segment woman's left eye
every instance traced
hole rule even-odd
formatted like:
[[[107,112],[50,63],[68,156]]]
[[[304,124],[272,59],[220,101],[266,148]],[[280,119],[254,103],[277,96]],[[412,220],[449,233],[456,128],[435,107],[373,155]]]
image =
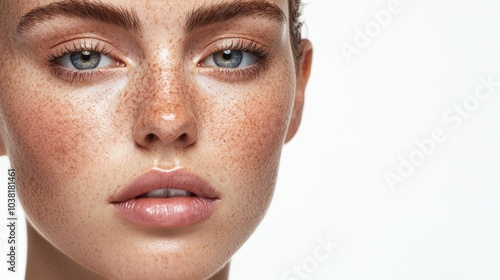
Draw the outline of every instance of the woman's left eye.
[[[253,65],[257,62],[258,58],[254,55],[248,52],[239,50],[226,50],[214,53],[205,58],[201,63],[202,66],[209,66],[223,68],[242,68]]]
[[[62,57],[58,60],[58,64],[66,67],[70,69],[85,70],[92,70],[105,67],[112,65],[114,60],[108,56],[99,52],[92,51],[88,50],[82,50],[84,51],[72,52],[67,54]]]

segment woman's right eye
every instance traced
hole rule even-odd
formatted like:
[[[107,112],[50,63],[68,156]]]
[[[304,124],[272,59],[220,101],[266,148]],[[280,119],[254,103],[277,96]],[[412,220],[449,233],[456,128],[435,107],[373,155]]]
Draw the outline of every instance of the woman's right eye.
[[[84,71],[85,70],[93,70],[107,67],[112,65],[117,62],[112,58],[107,55],[103,54],[99,52],[87,50],[81,51],[68,53],[56,60],[56,63],[69,69]]]

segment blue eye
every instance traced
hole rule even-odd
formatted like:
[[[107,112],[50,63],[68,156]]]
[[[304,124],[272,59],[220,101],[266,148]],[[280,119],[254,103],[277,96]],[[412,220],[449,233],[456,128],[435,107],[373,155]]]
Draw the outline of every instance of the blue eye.
[[[202,63],[203,66],[208,66],[224,68],[238,68],[250,66],[256,63],[258,57],[248,52],[237,50],[225,50],[223,51],[217,52],[210,55],[203,60]]]
[[[81,51],[83,52],[75,53],[71,53],[70,56],[70,60],[73,66],[78,69],[82,70],[93,69],[97,67],[101,59],[100,54],[95,52],[87,51]]]
[[[241,63],[243,59],[243,55],[241,51],[240,51],[224,50],[226,51],[215,53],[213,56],[214,61],[217,66],[220,67],[229,68],[233,68],[238,67]]]
[[[71,69],[84,70],[91,70],[95,69],[109,66],[113,63],[113,59],[108,56],[98,52],[93,51],[89,51],[83,50],[85,51],[73,52],[65,55],[59,59],[59,64],[66,67]]]

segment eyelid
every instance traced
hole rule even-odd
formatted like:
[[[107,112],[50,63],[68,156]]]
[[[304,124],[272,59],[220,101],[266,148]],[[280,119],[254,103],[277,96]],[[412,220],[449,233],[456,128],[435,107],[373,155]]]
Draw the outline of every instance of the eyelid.
[[[257,76],[268,67],[270,62],[274,58],[270,50],[265,46],[253,40],[242,38],[222,38],[206,47],[194,61],[196,64],[200,72],[210,75],[217,79],[221,79],[230,82],[237,80],[240,81],[245,80],[249,80]],[[225,50],[238,50],[247,52],[257,57],[256,63],[247,67],[239,68],[206,67],[202,65],[202,62],[210,56],[218,52],[224,51]]]
[[[126,67],[127,65],[124,60],[116,57],[124,57],[113,46],[113,45],[103,40],[92,38],[76,38],[56,45],[46,54],[46,58],[52,73],[59,78],[72,82],[86,82],[91,80],[97,81],[99,77],[103,77],[117,69]],[[81,70],[74,68],[69,68],[59,63],[60,60],[69,54],[82,51],[93,51],[109,57],[109,59],[114,60],[113,66],[109,66],[86,70]]]
[[[271,53],[268,50],[264,45],[254,40],[243,38],[223,38],[211,43],[201,51],[199,55],[194,58],[194,61],[197,65],[207,57],[212,54],[226,50],[230,49],[235,50],[240,50],[249,52],[253,54],[252,51],[256,51],[259,52],[263,59],[272,59]]]
[[[250,52],[246,51],[240,51],[242,56],[241,60],[240,65],[239,65],[235,67],[227,67],[217,66],[216,58],[215,57],[216,55],[221,53],[222,52],[217,52],[210,55],[206,57],[201,61],[199,65],[203,67],[213,67],[218,68],[235,69],[239,69],[251,67],[256,63],[258,63],[260,58]],[[249,64],[247,65],[239,66],[242,64]],[[236,50],[231,50],[231,52],[238,51]],[[227,50],[223,51],[226,52]]]
[[[67,54],[76,52],[85,51],[91,51],[98,52],[105,55],[109,56],[113,59],[118,60],[124,62],[118,58],[114,47],[109,43],[104,41],[91,38],[82,38],[80,39],[75,39],[61,43],[52,48],[47,54],[47,58],[50,63],[53,63]]]

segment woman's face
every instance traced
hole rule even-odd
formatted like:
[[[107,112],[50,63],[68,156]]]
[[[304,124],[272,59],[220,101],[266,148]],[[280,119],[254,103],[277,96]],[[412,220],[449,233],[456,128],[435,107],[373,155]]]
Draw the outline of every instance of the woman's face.
[[[162,279],[166,274],[171,279],[201,279],[210,276],[223,266],[248,237],[262,218],[272,197],[282,144],[294,136],[300,121],[303,93],[309,70],[310,55],[295,69],[288,24],[288,0],[252,1],[199,1],[191,0],[151,1],[115,0],[64,2],[58,5],[48,0],[10,1],[0,0],[0,54],[0,137],[17,175],[18,193],[30,225],[53,246],[82,265],[108,278],[123,279]],[[175,174],[164,180],[184,181],[183,176],[200,178],[213,188],[214,195],[207,197],[160,198],[140,197],[123,198],[124,190],[152,169],[158,174]],[[211,206],[196,208],[207,201]]]

